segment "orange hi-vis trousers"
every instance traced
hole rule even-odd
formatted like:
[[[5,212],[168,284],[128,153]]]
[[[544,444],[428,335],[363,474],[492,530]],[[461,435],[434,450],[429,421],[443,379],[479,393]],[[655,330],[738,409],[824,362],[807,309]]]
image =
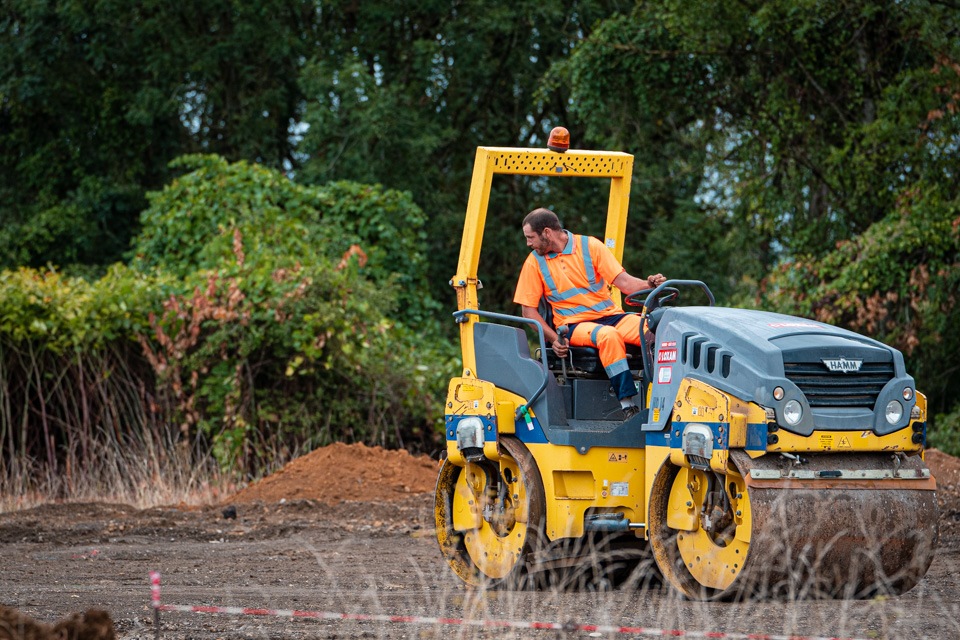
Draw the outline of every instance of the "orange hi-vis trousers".
[[[569,339],[571,346],[592,347],[598,349],[601,362],[619,400],[638,394],[630,372],[626,357],[626,344],[640,345],[640,314],[624,314],[615,324],[608,325],[587,321],[577,323]]]

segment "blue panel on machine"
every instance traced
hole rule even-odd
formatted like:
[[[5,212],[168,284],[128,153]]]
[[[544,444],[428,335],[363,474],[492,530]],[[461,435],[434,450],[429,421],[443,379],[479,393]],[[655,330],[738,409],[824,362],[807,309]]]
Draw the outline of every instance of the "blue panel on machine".
[[[489,441],[494,439],[496,431],[496,419],[490,417],[475,415],[445,415],[445,433],[447,441],[456,441],[457,426],[460,420],[467,417],[475,417],[480,419],[484,427],[485,439]],[[522,418],[515,420],[516,437],[524,443],[546,443],[547,440],[539,420],[535,417],[530,417],[528,422]]]

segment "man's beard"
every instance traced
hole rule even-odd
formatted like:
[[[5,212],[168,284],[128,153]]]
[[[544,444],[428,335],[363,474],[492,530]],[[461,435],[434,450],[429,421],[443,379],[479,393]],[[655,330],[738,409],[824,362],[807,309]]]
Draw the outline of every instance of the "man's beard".
[[[536,253],[541,256],[545,256],[551,252],[551,248],[545,241],[542,235],[538,238],[539,242],[535,248]]]

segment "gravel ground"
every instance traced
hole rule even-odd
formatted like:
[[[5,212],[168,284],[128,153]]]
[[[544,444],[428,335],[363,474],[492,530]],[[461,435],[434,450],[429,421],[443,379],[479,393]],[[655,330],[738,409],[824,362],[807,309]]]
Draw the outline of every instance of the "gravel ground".
[[[703,634],[760,634],[862,638],[958,638],[960,630],[960,460],[931,450],[926,458],[939,482],[940,546],[928,574],[918,586],[903,596],[854,601],[703,603],[685,601],[640,573],[623,588],[570,591],[498,591],[468,588],[455,578],[440,554],[433,529],[433,495],[425,490],[435,478],[436,463],[399,452],[340,445],[297,459],[284,470],[233,497],[234,517],[225,517],[224,507],[139,509],[117,504],[62,504],[0,514],[0,602],[15,613],[50,623],[93,607],[108,610],[120,639],[155,638],[149,572],[161,572],[163,604],[300,610],[371,616],[404,616],[464,619],[468,624],[302,619],[163,611],[159,636],[166,639],[275,638],[519,638],[640,637],[638,633],[624,634],[577,629],[564,631],[482,626],[483,621],[503,621],[639,627],[686,632],[686,637],[723,637]],[[334,498],[363,494],[367,502]],[[6,639],[0,618],[0,640]]]
[[[926,579],[902,597],[857,601],[761,602],[709,604],[684,601],[658,586],[600,591],[552,592],[486,591],[466,588],[455,579],[439,554],[432,527],[432,495],[422,494],[387,503],[344,502],[333,506],[312,501],[238,505],[237,519],[224,519],[221,508],[136,510],[122,505],[96,504],[47,506],[0,516],[0,602],[38,619],[50,622],[94,606],[109,610],[120,638],[154,638],[149,575],[154,569],[162,574],[162,601],[166,604],[228,606],[367,614],[628,626],[688,631],[870,638],[960,638],[960,536],[945,536]],[[567,632],[493,628],[464,625],[296,619],[171,612],[162,613],[161,638],[390,638],[599,637],[586,630]],[[941,512],[957,515],[956,503]]]

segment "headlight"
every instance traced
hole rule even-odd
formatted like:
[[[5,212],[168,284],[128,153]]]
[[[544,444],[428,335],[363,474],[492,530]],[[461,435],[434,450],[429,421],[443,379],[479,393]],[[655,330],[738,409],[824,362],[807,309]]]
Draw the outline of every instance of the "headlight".
[[[789,425],[794,426],[798,424],[802,418],[803,412],[801,404],[796,400],[790,400],[784,405],[783,412],[783,416],[785,420]]]
[[[478,455],[481,459],[484,443],[484,431],[483,424],[480,418],[475,416],[471,416],[460,419],[456,432],[458,448],[468,460],[473,461]]]
[[[889,424],[893,425],[899,422],[903,416],[903,406],[898,400],[892,400],[886,405],[885,418]]]

